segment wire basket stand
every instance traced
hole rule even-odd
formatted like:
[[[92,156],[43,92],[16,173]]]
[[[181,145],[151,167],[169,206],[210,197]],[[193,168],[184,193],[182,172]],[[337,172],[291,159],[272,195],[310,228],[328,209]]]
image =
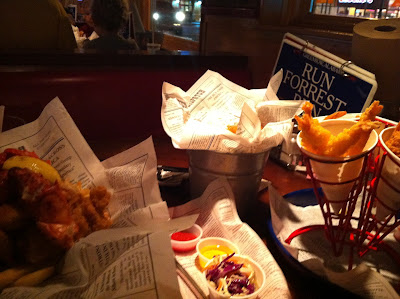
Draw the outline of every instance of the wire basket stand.
[[[400,265],[400,255],[391,247],[383,242],[384,238],[400,225],[400,208],[395,208],[380,198],[379,185],[384,183],[384,188],[388,188],[398,196],[400,205],[400,185],[394,184],[383,175],[385,162],[389,160],[399,167],[400,176],[400,164],[384,148],[380,141],[376,147],[356,157],[341,161],[321,160],[311,156],[301,149],[304,161],[307,168],[307,173],[311,178],[313,189],[324,219],[324,224],[306,226],[298,229],[291,233],[285,241],[288,245],[296,237],[307,232],[318,230],[323,230],[327,239],[331,245],[335,257],[342,255],[344,246],[348,246],[349,251],[348,262],[348,270],[352,270],[355,255],[361,258],[370,250],[386,252],[394,261]],[[354,162],[362,158],[362,166],[359,174],[350,180],[334,183],[319,179],[313,170],[313,163],[323,163],[319,165],[341,164]],[[340,187],[348,184],[353,184],[346,198],[340,201],[329,200],[323,189],[331,185]],[[386,213],[385,217],[377,217],[376,212],[378,204]],[[359,213],[354,213],[358,199],[362,201]],[[336,204],[336,209],[331,208]]]
[[[385,189],[385,194],[390,194],[395,197],[400,201],[400,186],[393,183],[389,178],[385,170],[385,166],[391,163],[400,170],[400,164],[393,155],[386,151],[380,140],[378,146],[379,153],[375,158],[375,166],[372,170],[372,179],[366,182],[366,187],[363,193],[360,215],[357,232],[356,240],[358,249],[358,253],[360,257],[364,256],[369,250],[377,250],[381,247],[385,247],[387,252],[391,250],[382,243],[384,238],[400,225],[400,207],[397,208],[387,202],[382,194],[380,187]],[[393,252],[393,256],[400,265],[400,257]],[[384,215],[379,215],[379,208],[385,212]],[[396,176],[400,176],[399,171]]]
[[[355,232],[351,225],[351,220],[354,219],[353,214],[357,200],[363,189],[363,178],[365,177],[369,156],[369,151],[361,155],[344,161],[327,161],[314,158],[309,156],[303,151],[302,154],[307,168],[307,172],[311,179],[315,195],[318,201],[324,220],[324,225],[314,225],[301,228],[295,231],[284,241],[289,244],[297,236],[306,232],[316,230],[324,230],[326,237],[331,244],[334,256],[339,256],[342,254],[344,245],[353,243],[355,238]],[[333,183],[328,181],[324,181],[317,178],[312,169],[312,161],[324,164],[339,164],[348,163],[362,159],[362,166],[359,174],[352,179],[340,182]],[[350,191],[345,199],[338,201],[329,200],[321,187],[321,184],[343,186],[352,184]],[[352,253],[349,259],[349,267],[352,267]],[[332,205],[336,205],[338,212],[333,211]]]

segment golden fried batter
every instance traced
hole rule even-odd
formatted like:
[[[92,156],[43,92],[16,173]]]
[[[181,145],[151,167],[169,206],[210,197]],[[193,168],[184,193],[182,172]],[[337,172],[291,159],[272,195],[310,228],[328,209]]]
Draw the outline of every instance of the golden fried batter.
[[[400,157],[400,122],[396,127],[388,141],[386,141],[386,144],[391,151],[397,156]]]
[[[383,107],[382,105],[379,105],[379,101],[375,101],[361,116],[359,121],[350,128],[344,130],[335,136],[328,130],[321,126],[318,120],[311,117],[311,115],[313,104],[306,102],[302,107],[305,113],[302,118],[295,116],[298,123],[302,140],[302,146],[307,150],[313,153],[321,155],[337,157],[353,155],[361,153],[367,141],[372,130],[379,127],[379,122],[374,122],[376,115],[380,113]]]
[[[96,187],[91,190],[82,188],[81,184],[74,184],[58,179],[54,181],[45,176],[39,171],[34,171],[21,165],[8,165],[8,169],[0,169],[0,270],[5,270],[0,272],[0,293],[4,287],[18,286],[33,286],[45,280],[54,273],[56,264],[67,250],[78,240],[97,230],[111,227],[111,221],[107,208],[111,196],[105,187]],[[31,152],[12,149],[6,149],[0,156],[0,168],[11,158],[16,155],[33,157],[38,159],[37,155]]]
[[[335,119],[339,118],[347,114],[347,112],[345,111],[338,111],[336,112],[331,114],[325,117],[324,120]]]
[[[51,183],[40,174],[24,168],[11,168],[8,173],[8,179],[9,183],[17,188],[18,198],[17,202],[23,209],[27,211],[38,228],[44,235],[48,239],[62,248],[69,249],[78,240],[99,229],[107,228],[112,224],[106,208],[110,199],[110,194],[105,188],[101,187],[94,188],[93,193],[93,201],[89,189],[82,189],[80,185],[70,183],[63,181],[58,181]]]
[[[94,231],[110,227],[111,223],[110,217],[106,209],[110,200],[110,194],[105,187],[95,187],[91,190],[84,190],[75,185],[65,182],[61,182],[60,185],[61,189],[65,192],[65,196],[71,211],[71,215],[74,222],[77,226],[77,230],[74,235],[74,239],[77,240],[89,234]]]
[[[325,147],[329,141],[332,135],[330,131],[320,126],[319,121],[311,116],[313,105],[311,102],[305,102],[302,107],[304,114],[302,118],[296,115],[295,117],[298,123],[298,126],[301,131],[300,133],[302,138],[302,146],[307,150],[314,153],[319,153],[321,149]]]
[[[383,107],[380,103],[379,101],[375,101],[361,114],[360,119],[360,121],[374,121],[377,115],[382,111]]]

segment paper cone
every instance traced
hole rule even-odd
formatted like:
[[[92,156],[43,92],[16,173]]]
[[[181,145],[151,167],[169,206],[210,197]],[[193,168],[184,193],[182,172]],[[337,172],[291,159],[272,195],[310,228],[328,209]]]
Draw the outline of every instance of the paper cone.
[[[381,178],[378,183],[376,194],[380,201],[381,201],[386,205],[393,210],[400,210],[400,192],[397,190],[400,190],[400,158],[395,155],[386,145],[385,143],[390,137],[395,128],[393,126],[382,131],[379,136],[379,139],[382,145],[387,152],[388,153],[381,171]],[[390,214],[393,212],[387,208],[378,201],[377,200],[376,207],[376,216],[377,220],[382,221]],[[396,190],[389,186],[391,185],[398,189]],[[386,180],[390,183],[388,184],[384,181]]]
[[[363,150],[363,152],[356,156],[344,157],[330,157],[318,155],[309,152],[301,147],[301,138],[299,133],[297,138],[297,142],[302,151],[309,156],[312,170],[314,177],[318,180],[326,182],[326,183],[319,183],[327,199],[330,203],[330,207],[337,216],[343,207],[347,204],[346,200],[355,182],[343,183],[344,182],[356,179],[359,176],[362,169],[363,161],[365,153],[373,149],[376,145],[378,140],[378,134],[373,130]],[[336,135],[345,129],[350,127],[357,122],[350,120],[344,120],[334,119],[334,120],[321,121],[321,125]],[[347,162],[347,161],[354,159],[353,161]],[[334,184],[325,184],[327,183],[332,183]]]
[[[340,183],[356,179],[360,174],[362,168],[363,156],[358,159],[350,162],[343,162],[335,164],[329,164],[312,160],[311,161],[311,165],[314,176],[318,180],[330,183],[337,183],[335,184],[331,184],[319,183],[334,213],[338,215],[343,207],[346,203],[345,201],[354,185],[354,182],[352,182],[341,184]]]

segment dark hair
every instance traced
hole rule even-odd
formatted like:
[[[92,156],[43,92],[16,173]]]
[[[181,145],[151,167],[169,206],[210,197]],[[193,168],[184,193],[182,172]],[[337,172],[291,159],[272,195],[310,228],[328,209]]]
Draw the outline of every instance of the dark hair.
[[[127,5],[125,0],[92,0],[91,7],[91,16],[94,24],[106,30],[111,31],[118,31],[126,20],[127,18]]]

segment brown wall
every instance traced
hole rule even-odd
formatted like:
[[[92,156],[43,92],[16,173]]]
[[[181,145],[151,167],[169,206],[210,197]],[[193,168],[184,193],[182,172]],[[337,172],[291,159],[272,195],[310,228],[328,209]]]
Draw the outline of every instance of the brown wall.
[[[229,53],[249,56],[249,65],[252,75],[254,88],[261,88],[266,87],[272,73],[279,52],[280,46],[284,33],[289,32],[298,36],[344,59],[349,60],[351,53],[351,35],[343,34],[337,34],[333,32],[322,32],[311,29],[301,29],[291,26],[279,26],[261,25],[257,19],[225,16],[205,15],[202,22],[201,52],[205,54],[224,53]]]
[[[137,7],[139,15],[140,15],[144,26],[146,30],[151,30],[151,15],[150,17],[151,9],[151,5],[150,0],[131,0],[131,2],[135,3]]]

